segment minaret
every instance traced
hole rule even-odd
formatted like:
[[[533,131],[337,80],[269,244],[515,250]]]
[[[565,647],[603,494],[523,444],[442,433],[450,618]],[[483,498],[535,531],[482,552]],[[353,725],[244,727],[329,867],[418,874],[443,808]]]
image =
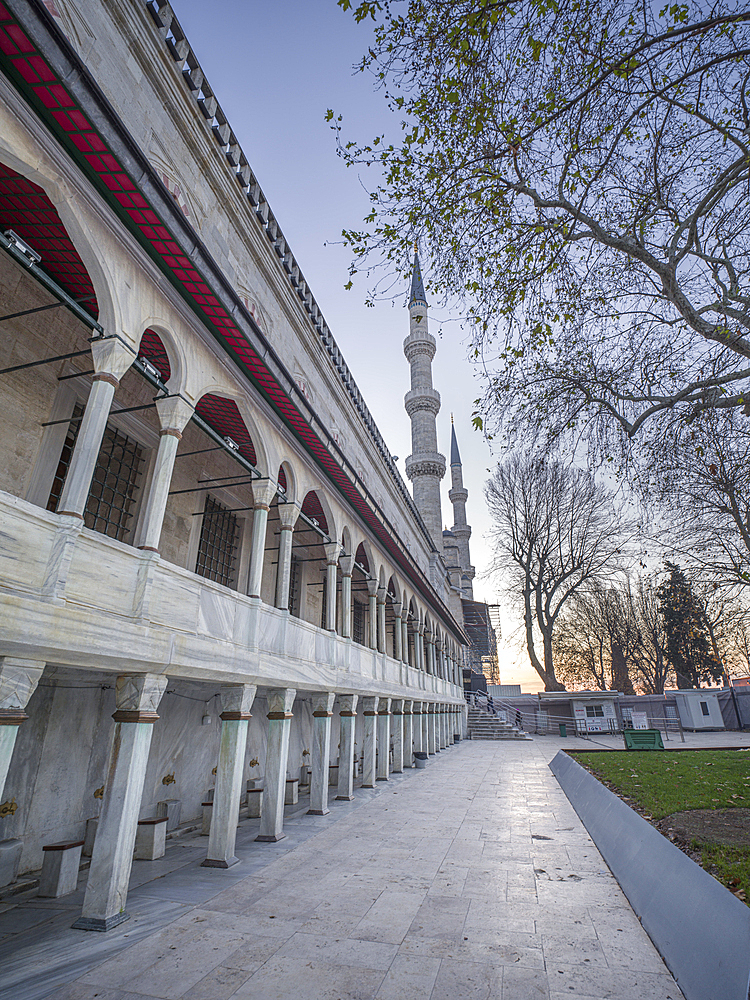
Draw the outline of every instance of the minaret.
[[[451,452],[450,456],[451,478],[452,487],[448,494],[454,510],[454,524],[451,530],[457,541],[459,552],[459,557],[461,572],[461,588],[466,599],[473,600],[473,581],[475,570],[470,561],[469,540],[471,533],[471,527],[467,524],[465,507],[468,496],[468,490],[463,485],[461,460],[452,417],[451,420]]]
[[[405,408],[411,420],[412,432],[412,453],[405,461],[406,474],[412,483],[414,501],[438,550],[442,553],[442,522],[440,484],[446,470],[445,457],[437,452],[436,418],[440,408],[440,395],[433,387],[431,366],[436,350],[436,340],[428,331],[427,302],[417,253],[415,252],[409,303],[410,332],[404,343],[404,352],[411,367],[411,390],[404,396]]]

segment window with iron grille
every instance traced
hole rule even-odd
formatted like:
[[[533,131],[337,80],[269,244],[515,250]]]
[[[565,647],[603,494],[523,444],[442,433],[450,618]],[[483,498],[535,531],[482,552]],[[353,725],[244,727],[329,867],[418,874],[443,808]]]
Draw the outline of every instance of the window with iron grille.
[[[88,528],[125,542],[131,529],[139,478],[143,461],[143,449],[132,439],[109,424],[105,430],[93,475],[90,489],[84,512],[84,523]],[[47,505],[48,510],[57,510],[69,468],[84,410],[78,403],[74,410],[58,464]]]
[[[301,565],[298,559],[292,557],[290,571],[289,604],[289,611],[292,616],[299,617],[301,584],[300,573]]]
[[[56,512],[59,504],[75,444],[80,426],[80,422],[84,411],[80,404],[76,403],[61,453],[47,504],[47,510]]]
[[[234,580],[239,525],[237,517],[208,493],[206,497],[195,573],[228,587],[233,586]]]
[[[108,425],[105,431],[84,513],[84,522],[87,527],[124,542],[130,531],[143,456],[142,448],[131,438]]]
[[[322,583],[321,614],[321,620],[320,627],[325,630],[327,626],[327,615],[328,593],[328,585],[327,574],[323,576]]]
[[[365,646],[365,606],[356,600],[353,602],[352,615],[352,640],[357,643]]]

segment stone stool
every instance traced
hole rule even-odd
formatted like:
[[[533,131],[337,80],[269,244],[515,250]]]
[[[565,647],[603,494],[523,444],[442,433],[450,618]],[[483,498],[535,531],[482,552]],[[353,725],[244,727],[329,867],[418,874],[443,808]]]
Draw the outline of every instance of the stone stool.
[[[23,840],[16,838],[12,838],[0,841],[0,887],[8,885],[15,881],[17,876],[23,849]]]
[[[98,817],[91,817],[86,822],[86,826],[84,844],[82,851],[83,857],[91,857],[98,828]]]
[[[137,828],[134,858],[138,860],[157,860],[165,855],[165,842],[168,825],[168,818],[164,816],[139,821]]]
[[[161,801],[157,803],[157,817],[162,818],[167,817],[167,833],[176,828],[180,824],[181,806],[181,800],[175,799],[171,799]]]
[[[260,818],[262,809],[263,792],[263,788],[248,788],[247,793],[247,812],[248,818]]]
[[[43,846],[44,855],[38,895],[47,898],[56,898],[74,892],[77,886],[81,854],[84,841],[64,842]]]
[[[285,804],[298,804],[299,782],[297,778],[287,778],[286,783]]]
[[[210,830],[212,817],[213,801],[202,801],[202,817],[201,836],[210,836]]]
[[[329,764],[329,786],[337,786],[338,784],[339,764]]]

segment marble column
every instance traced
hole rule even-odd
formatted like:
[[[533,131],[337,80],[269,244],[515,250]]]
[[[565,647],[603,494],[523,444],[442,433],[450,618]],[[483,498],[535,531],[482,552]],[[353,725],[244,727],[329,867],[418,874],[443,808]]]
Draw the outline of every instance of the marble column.
[[[394,608],[394,650],[393,657],[398,661],[402,661],[402,630],[401,605],[395,603]]]
[[[277,485],[269,479],[255,481],[252,485],[253,501],[252,543],[247,592],[250,597],[260,598],[260,594],[264,561],[265,557],[266,533],[269,508],[277,490]]]
[[[441,704],[439,707],[439,725],[440,747],[441,750],[446,749],[448,745],[446,719],[446,706]]]
[[[278,504],[278,512],[280,523],[280,537],[276,582],[275,605],[278,609],[289,610],[289,605],[292,555],[293,545],[293,532],[300,513],[300,507],[291,501]]]
[[[337,608],[337,593],[338,561],[341,547],[338,542],[324,544],[324,549],[326,557],[326,617],[325,628],[332,632],[336,632]]]
[[[337,800],[353,800],[354,753],[356,710],[358,699],[358,695],[340,695],[339,700],[340,730],[338,784],[337,795]]]
[[[92,342],[92,357],[95,370],[88,398],[77,436],[59,503],[57,513],[76,516],[82,519],[88,498],[92,479],[115,392],[121,378],[136,358],[136,350],[130,350],[120,341],[112,337]]]
[[[423,744],[422,714],[424,706],[422,702],[413,701],[413,748],[414,752],[423,752],[427,749]]]
[[[45,662],[34,660],[5,656],[0,658],[0,797],[3,794],[19,727],[28,717],[25,712],[28,702],[34,692],[43,673]]]
[[[313,815],[325,815],[329,813],[328,802],[331,725],[332,711],[336,693],[324,692],[317,692],[312,695],[313,713],[312,771],[311,781],[309,813]]]
[[[439,753],[439,748],[437,738],[437,707],[433,702],[430,706],[428,736],[428,747],[429,753],[434,754]]]
[[[143,788],[154,723],[158,720],[157,709],[167,683],[167,676],[152,674],[117,676],[115,688],[116,711],[113,716],[116,724],[108,762],[103,799],[81,915],[72,927],[105,932],[128,918],[125,908]]]
[[[351,626],[352,604],[351,588],[353,565],[353,556],[348,555],[340,557],[339,562],[342,574],[342,585],[341,598],[342,612],[341,616],[342,628],[342,636],[346,638],[351,638]]]
[[[378,585],[376,580],[367,580],[367,586],[369,597],[369,647],[374,650],[378,650],[377,608],[377,595]]]
[[[433,632],[426,630],[424,636],[426,659],[426,670],[430,675],[435,675],[435,666],[434,649]]]
[[[376,774],[376,762],[377,728],[379,697],[365,697],[362,702],[363,706],[364,725],[363,744],[363,759],[362,788],[375,788]]]
[[[256,692],[256,685],[232,685],[221,687],[221,735],[207,856],[202,863],[203,867],[228,868],[239,862],[234,852],[245,763],[245,758],[250,712]]]
[[[430,702],[422,702],[421,728],[422,738],[422,751],[429,755],[434,753],[434,748],[430,749],[429,734],[430,706]]]
[[[413,703],[410,699],[403,702],[402,757],[402,765],[404,769],[413,767],[413,714],[412,716]]]
[[[380,653],[386,653],[386,619],[385,615],[386,605],[386,588],[379,588],[377,594],[377,647]]]
[[[425,661],[425,643],[424,639],[425,631],[425,627],[423,623],[419,623],[418,631],[415,634],[415,640],[417,648],[417,655],[416,657],[418,668],[424,672],[427,672],[428,668]]]
[[[171,396],[157,401],[156,406],[161,424],[160,439],[148,493],[145,499],[140,531],[140,541],[139,548],[148,551],[158,552],[159,543],[178,445],[182,436],[182,431],[194,413],[194,408],[179,396]]]
[[[284,808],[286,790],[287,767],[291,721],[293,717],[291,711],[296,694],[295,689],[269,689],[267,697],[269,710],[267,717],[269,722],[260,831],[255,841],[266,842],[276,842],[284,838],[283,828]]]
[[[377,736],[378,749],[377,758],[377,781],[387,781],[389,777],[390,736],[391,698],[380,698],[378,707]]]
[[[391,713],[392,717],[391,726],[391,733],[393,741],[393,758],[392,773],[403,773],[404,742],[403,733],[403,710],[404,702],[401,700],[391,700]]]
[[[402,628],[401,651],[401,656],[402,660],[405,664],[409,664],[409,652],[408,629],[408,612],[404,612],[401,624]]]

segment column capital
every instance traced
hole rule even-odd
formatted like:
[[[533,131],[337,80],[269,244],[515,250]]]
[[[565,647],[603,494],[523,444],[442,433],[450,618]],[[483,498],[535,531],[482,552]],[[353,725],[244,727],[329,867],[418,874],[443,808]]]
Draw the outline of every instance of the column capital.
[[[226,685],[221,687],[220,694],[222,711],[221,718],[226,720],[240,717],[249,719],[251,709],[257,690],[257,685],[243,684],[239,685]]]
[[[25,717],[23,711],[35,690],[42,675],[45,665],[45,661],[5,656],[0,658],[0,710],[13,712],[17,710]],[[6,724],[15,724],[6,720]]]
[[[313,717],[324,717],[331,716],[334,703],[336,696],[334,692],[314,692],[312,696]]]
[[[391,698],[380,698],[378,706],[378,714],[386,716],[391,714]]]
[[[422,714],[422,708],[423,702],[414,700],[412,703],[412,714]]]
[[[251,487],[253,496],[253,504],[255,508],[268,509],[276,494],[277,490],[277,484],[269,478],[260,479],[254,480]]]
[[[363,698],[362,701],[363,714],[366,716],[378,715],[379,697],[372,697],[368,696]]]
[[[327,543],[323,546],[326,558],[327,565],[338,565],[339,556],[341,549],[340,543],[334,541],[334,542]]]
[[[121,675],[117,677],[115,688],[116,711],[115,716],[140,714],[155,717],[151,719],[144,717],[143,721],[156,721],[157,717],[156,712],[167,685],[168,679],[165,675],[146,673],[140,674]],[[132,718],[122,718],[115,721],[140,721]]]
[[[269,689],[267,693],[268,709],[269,707],[268,719],[291,718],[291,711],[296,695],[296,689]]]
[[[93,365],[96,373],[112,375],[118,382],[128,370],[136,359],[137,353],[134,349],[128,347],[121,341],[114,337],[104,337],[91,341],[91,349]]]
[[[414,702],[411,700],[403,700],[403,714],[405,715],[409,714],[413,714],[413,706]]]
[[[180,396],[171,396],[157,400],[156,407],[162,429],[169,429],[181,432],[194,414],[194,407]]]
[[[351,716],[356,716],[356,710],[359,698],[358,694],[344,694],[338,696],[339,702],[339,714],[344,717]]]
[[[343,576],[351,577],[353,571],[354,561],[354,556],[350,554],[346,554],[339,557],[339,566]]]
[[[280,526],[282,530],[293,530],[299,516],[301,510],[300,505],[294,502],[278,503],[278,514],[280,522]]]
[[[387,591],[385,587],[379,587],[377,591],[377,604],[385,604],[386,599]]]
[[[403,709],[404,701],[400,699],[391,699],[391,713],[394,715],[399,715],[403,714]]]
[[[366,581],[368,593],[370,597],[376,597],[379,587],[378,580],[371,579]]]

